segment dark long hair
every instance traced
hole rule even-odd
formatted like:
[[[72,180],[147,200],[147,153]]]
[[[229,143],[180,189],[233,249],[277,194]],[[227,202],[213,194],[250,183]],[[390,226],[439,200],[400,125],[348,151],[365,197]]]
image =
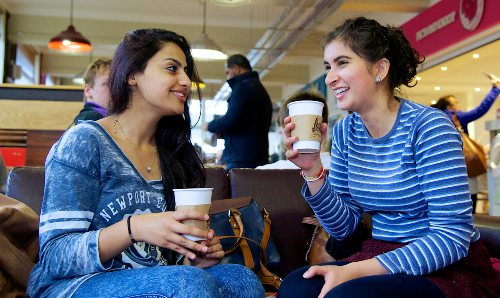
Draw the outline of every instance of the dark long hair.
[[[144,71],[149,60],[168,43],[172,42],[178,45],[184,53],[187,63],[187,74],[193,82],[200,82],[199,78],[190,49],[190,45],[184,37],[171,31],[160,29],[139,29],[127,33],[116,49],[110,68],[110,76],[109,80],[111,100],[109,110],[109,114],[119,114],[129,107],[131,99],[131,88],[128,84],[128,79],[135,74]],[[188,100],[184,105],[184,111],[182,115],[165,116],[161,118],[157,126],[155,134],[156,145],[160,160],[160,165],[162,177],[167,210],[174,210],[175,204],[172,188],[204,187],[206,180],[206,174],[202,163],[191,141],[191,121],[189,111]],[[198,96],[201,100],[201,92],[198,87]]]
[[[447,95],[438,99],[438,101],[434,104],[431,105],[431,107],[436,108],[442,111],[447,110],[450,105],[450,101],[449,99],[454,96],[452,95]]]
[[[388,78],[388,85],[391,93],[394,93],[395,88],[404,85],[408,87],[413,87],[416,83],[412,84],[412,81],[417,72],[417,68],[425,59],[412,47],[400,28],[391,26],[383,26],[374,20],[361,17],[353,19],[349,19],[329,33],[322,40],[322,45],[325,46],[333,40],[341,40],[353,51],[359,56],[372,63],[384,58],[388,59],[390,63]]]

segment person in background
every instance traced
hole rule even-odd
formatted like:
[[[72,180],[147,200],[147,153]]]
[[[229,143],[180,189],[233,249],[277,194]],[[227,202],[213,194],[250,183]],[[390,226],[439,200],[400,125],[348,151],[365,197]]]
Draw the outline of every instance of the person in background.
[[[82,121],[89,120],[98,120],[108,115],[107,110],[110,99],[108,80],[109,74],[109,67],[111,63],[111,59],[105,58],[98,58],[88,65],[83,77],[84,81],[84,101],[85,103],[83,108],[75,118],[72,125],[75,125]]]
[[[430,106],[443,111],[451,120],[454,114],[455,115],[464,131],[468,136],[468,124],[484,116],[492,106],[500,93],[500,79],[493,75],[488,75],[492,84],[492,88],[478,106],[472,110],[466,111],[460,110],[459,102],[454,95],[448,95],[440,98],[435,104]],[[469,187],[473,204],[473,213],[476,212],[478,185],[477,177],[471,177],[469,180]]]
[[[302,90],[304,91],[299,91],[286,98],[282,104],[278,112],[276,122],[277,125],[282,131],[283,127],[283,122],[284,118],[288,117],[289,113],[287,105],[292,102],[299,101],[307,100],[316,101],[323,103],[324,105],[322,113],[322,122],[328,124],[328,109],[327,102],[323,95],[317,92],[309,90]],[[255,169],[298,169],[298,167],[292,162],[288,160],[278,160],[276,162],[259,166]],[[325,146],[322,146],[320,156],[324,168],[328,170],[330,167],[330,153],[328,149],[329,145]],[[324,141],[322,145],[326,145]]]
[[[227,82],[232,90],[231,96],[228,100],[228,108],[226,114],[208,123],[206,129],[210,132],[215,133],[223,137],[225,141],[221,160],[225,165],[228,172],[233,168],[254,168],[260,165],[267,164],[269,156],[269,145],[268,134],[271,122],[272,114],[272,102],[266,90],[259,79],[259,74],[255,71],[253,71],[249,61],[245,56],[237,54],[229,57],[226,63],[226,70]]]
[[[332,261],[333,259],[331,255],[325,250],[329,236],[321,226],[314,215],[303,217],[302,223],[315,226],[315,228],[309,244],[309,248],[306,257],[306,261],[311,262],[317,262],[317,260],[328,261]],[[322,114],[322,123],[328,123],[328,117],[329,115],[327,102],[323,95],[317,92],[309,90],[303,90],[295,93],[285,99],[282,104],[278,112],[276,120],[276,124],[282,131],[284,119],[289,116],[289,113],[287,105],[292,102],[308,100],[320,102],[324,104]],[[294,163],[288,160],[278,160],[276,162],[259,166],[255,169],[267,170],[268,169],[299,169]],[[328,170],[330,167],[330,152],[323,145],[321,148],[320,157],[324,168]],[[310,254],[314,254],[314,260],[311,260]]]
[[[5,194],[6,186],[7,174],[7,170],[1,151],[0,153],[0,192],[1,194]]]
[[[264,297],[264,290],[257,276],[248,268],[235,264],[218,264],[225,253],[213,230],[204,230],[182,224],[185,219],[208,220],[209,216],[193,210],[175,211],[174,188],[204,187],[206,179],[204,167],[191,141],[191,122],[188,103],[190,98],[191,82],[199,79],[189,45],[185,38],[171,31],[160,29],[139,29],[127,33],[116,49],[110,68],[110,116],[97,121],[87,121],[71,127],[52,148],[45,163],[45,186],[39,228],[40,249],[39,260],[30,275],[27,295],[34,297]],[[208,239],[198,242],[189,240],[182,235],[188,234]]]
[[[287,158],[301,168],[305,183],[302,189],[302,194],[317,216],[318,220],[331,236],[337,239],[344,239],[356,230],[364,213],[370,214],[372,219],[372,235],[362,244],[362,250],[341,261],[302,268],[291,273],[284,279],[278,292],[279,297],[493,297],[498,289],[498,283],[486,249],[479,240],[479,231],[473,227],[472,207],[460,135],[454,126],[442,112],[397,96],[395,92],[401,84],[410,87],[422,59],[406,38],[400,28],[380,25],[377,21],[361,17],[347,20],[324,37],[324,65],[327,73],[325,83],[335,93],[339,109],[353,112],[341,120],[333,128],[331,169],[326,177],[318,154],[300,154],[291,147],[298,138],[290,136],[294,125],[290,117],[284,119],[286,139]],[[322,130],[325,138],[326,128],[325,124]]]

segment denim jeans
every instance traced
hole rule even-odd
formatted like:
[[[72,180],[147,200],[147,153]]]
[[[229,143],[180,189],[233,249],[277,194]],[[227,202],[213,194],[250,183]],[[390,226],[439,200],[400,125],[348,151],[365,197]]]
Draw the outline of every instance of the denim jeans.
[[[99,274],[85,281],[77,290],[72,297],[76,298],[85,297],[95,298],[100,297],[144,297],[151,298],[174,297],[205,297],[209,298],[226,297],[264,297],[264,290],[257,276],[250,270],[244,266],[232,264],[222,264],[202,269],[190,266],[160,266],[137,269],[118,270]]]
[[[358,278],[345,282],[330,290],[325,296],[325,298],[343,297],[362,297],[381,298],[394,297],[417,298],[445,298],[444,294],[433,282],[426,278],[421,276],[413,276],[401,274],[385,274]],[[293,298],[297,297],[306,298],[314,298],[318,297],[325,282],[323,276],[316,276],[306,280],[302,275],[310,266],[306,266],[296,270],[286,276],[281,285],[278,291],[277,298]],[[344,265],[348,263],[344,261],[336,261],[338,262],[324,263],[319,265]]]

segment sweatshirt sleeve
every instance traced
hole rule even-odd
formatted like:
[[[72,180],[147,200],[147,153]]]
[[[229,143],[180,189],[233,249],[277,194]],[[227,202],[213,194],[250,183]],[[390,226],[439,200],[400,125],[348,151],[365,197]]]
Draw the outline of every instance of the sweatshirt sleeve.
[[[332,136],[331,163],[328,177],[319,191],[312,197],[305,182],[302,190],[302,194],[313,210],[321,224],[332,237],[338,240],[342,240],[346,238],[354,232],[362,218],[363,210],[355,200],[351,196],[348,185],[348,173],[344,149],[345,143],[344,136],[347,135],[345,122],[350,120],[350,117],[345,117],[334,126]]]
[[[89,230],[90,226],[94,217],[100,191],[99,166],[99,151],[96,142],[92,140],[92,136],[81,133],[81,128],[79,124],[70,130],[54,145],[47,159],[44,195],[40,219],[39,237],[40,241],[40,265],[43,271],[53,278],[64,278],[78,276],[103,271],[107,269],[100,263],[98,248],[99,230]]]
[[[486,114],[492,106],[500,93],[500,89],[496,87],[493,87],[477,107],[469,111],[457,111],[457,117],[462,127],[466,127],[468,123],[469,123],[478,119]]]

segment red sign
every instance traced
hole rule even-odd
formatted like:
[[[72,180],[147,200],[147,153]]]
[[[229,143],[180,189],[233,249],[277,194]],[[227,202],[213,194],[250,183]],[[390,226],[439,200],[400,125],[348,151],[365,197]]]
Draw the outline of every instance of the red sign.
[[[500,0],[441,0],[401,26],[410,43],[423,55],[428,56],[492,27],[500,24]]]

